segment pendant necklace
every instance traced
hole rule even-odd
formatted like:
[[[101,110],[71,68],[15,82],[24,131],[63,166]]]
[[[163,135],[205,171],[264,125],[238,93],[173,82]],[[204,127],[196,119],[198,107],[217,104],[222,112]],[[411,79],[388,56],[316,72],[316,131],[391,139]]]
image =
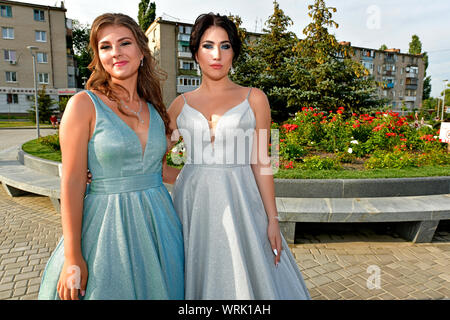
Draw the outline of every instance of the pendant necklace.
[[[139,121],[143,124],[144,122],[145,121],[141,119],[140,114],[142,110],[142,103],[140,98],[139,101],[139,111],[137,111],[137,112],[133,110],[122,101],[123,104],[126,109],[131,112],[137,116]]]

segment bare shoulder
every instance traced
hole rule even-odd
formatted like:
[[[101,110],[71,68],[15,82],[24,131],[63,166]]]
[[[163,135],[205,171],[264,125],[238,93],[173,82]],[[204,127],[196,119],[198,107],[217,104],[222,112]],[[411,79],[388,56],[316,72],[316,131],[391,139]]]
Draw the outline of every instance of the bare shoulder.
[[[95,114],[95,108],[93,103],[89,95],[85,92],[79,92],[70,98],[66,106],[63,117],[62,116],[62,121],[66,120],[71,119],[79,121],[90,121]]]
[[[174,99],[170,105],[168,109],[168,113],[169,115],[172,119],[176,119],[180,113],[184,105],[184,98],[180,95]]]
[[[265,93],[261,90],[257,88],[252,88],[249,98],[249,103],[255,114],[265,113],[270,112],[270,107],[268,99]]]

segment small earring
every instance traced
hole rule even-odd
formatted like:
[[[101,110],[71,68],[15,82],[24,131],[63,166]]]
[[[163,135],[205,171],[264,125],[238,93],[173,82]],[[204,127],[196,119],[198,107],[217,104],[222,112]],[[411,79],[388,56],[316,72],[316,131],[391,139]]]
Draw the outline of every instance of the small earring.
[[[142,68],[144,64],[144,60],[142,57],[140,65]]]

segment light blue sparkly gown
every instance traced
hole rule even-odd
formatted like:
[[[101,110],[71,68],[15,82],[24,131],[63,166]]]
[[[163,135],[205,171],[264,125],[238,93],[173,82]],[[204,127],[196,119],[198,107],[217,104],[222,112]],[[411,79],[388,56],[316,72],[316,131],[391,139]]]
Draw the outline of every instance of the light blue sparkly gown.
[[[268,220],[251,166],[251,153],[256,120],[247,97],[243,102],[227,111],[216,123],[214,142],[211,142],[210,128],[207,119],[197,110],[189,105],[186,101],[177,119],[177,125],[186,147],[187,161],[177,179],[173,191],[174,206],[182,221],[185,249],[186,290],[185,299],[243,300],[252,299],[268,300],[273,299],[310,299],[309,293],[293,256],[284,238],[282,244],[284,248],[278,268],[274,264],[274,256],[267,234]]]
[[[95,131],[88,145],[88,166],[93,176],[93,180],[85,196],[82,225],[82,252],[88,268],[88,281],[84,299],[184,299],[184,254],[181,222],[174,210],[170,195],[162,182],[162,159],[166,151],[166,139],[163,121],[151,104],[147,104],[150,112],[150,125],[148,135],[148,141],[143,155],[141,144],[135,132],[94,94],[90,91],[86,91],[94,102],[96,113]],[[64,243],[62,238],[48,261],[42,279],[38,299],[58,299],[57,284],[64,261]]]

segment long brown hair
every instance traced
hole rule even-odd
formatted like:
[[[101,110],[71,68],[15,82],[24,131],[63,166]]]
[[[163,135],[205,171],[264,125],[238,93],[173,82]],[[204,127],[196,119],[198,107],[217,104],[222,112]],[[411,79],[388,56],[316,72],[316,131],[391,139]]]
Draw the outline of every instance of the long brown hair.
[[[148,38],[136,22],[130,17],[126,15],[118,13],[107,13],[97,17],[92,24],[90,35],[90,47],[92,54],[92,60],[88,67],[92,73],[86,85],[87,90],[96,90],[102,93],[111,100],[118,103],[120,112],[125,113],[121,107],[121,101],[118,95],[118,91],[124,91],[129,94],[125,88],[112,82],[111,77],[105,70],[99,58],[98,49],[98,32],[102,27],[110,25],[124,26],[132,32],[137,42],[137,44],[144,57],[143,64],[138,70],[137,91],[139,95],[147,101],[151,102],[160,115],[165,125],[166,134],[172,134],[169,125],[170,121],[162,96],[161,82],[167,78],[166,73],[159,69],[148,47]]]

